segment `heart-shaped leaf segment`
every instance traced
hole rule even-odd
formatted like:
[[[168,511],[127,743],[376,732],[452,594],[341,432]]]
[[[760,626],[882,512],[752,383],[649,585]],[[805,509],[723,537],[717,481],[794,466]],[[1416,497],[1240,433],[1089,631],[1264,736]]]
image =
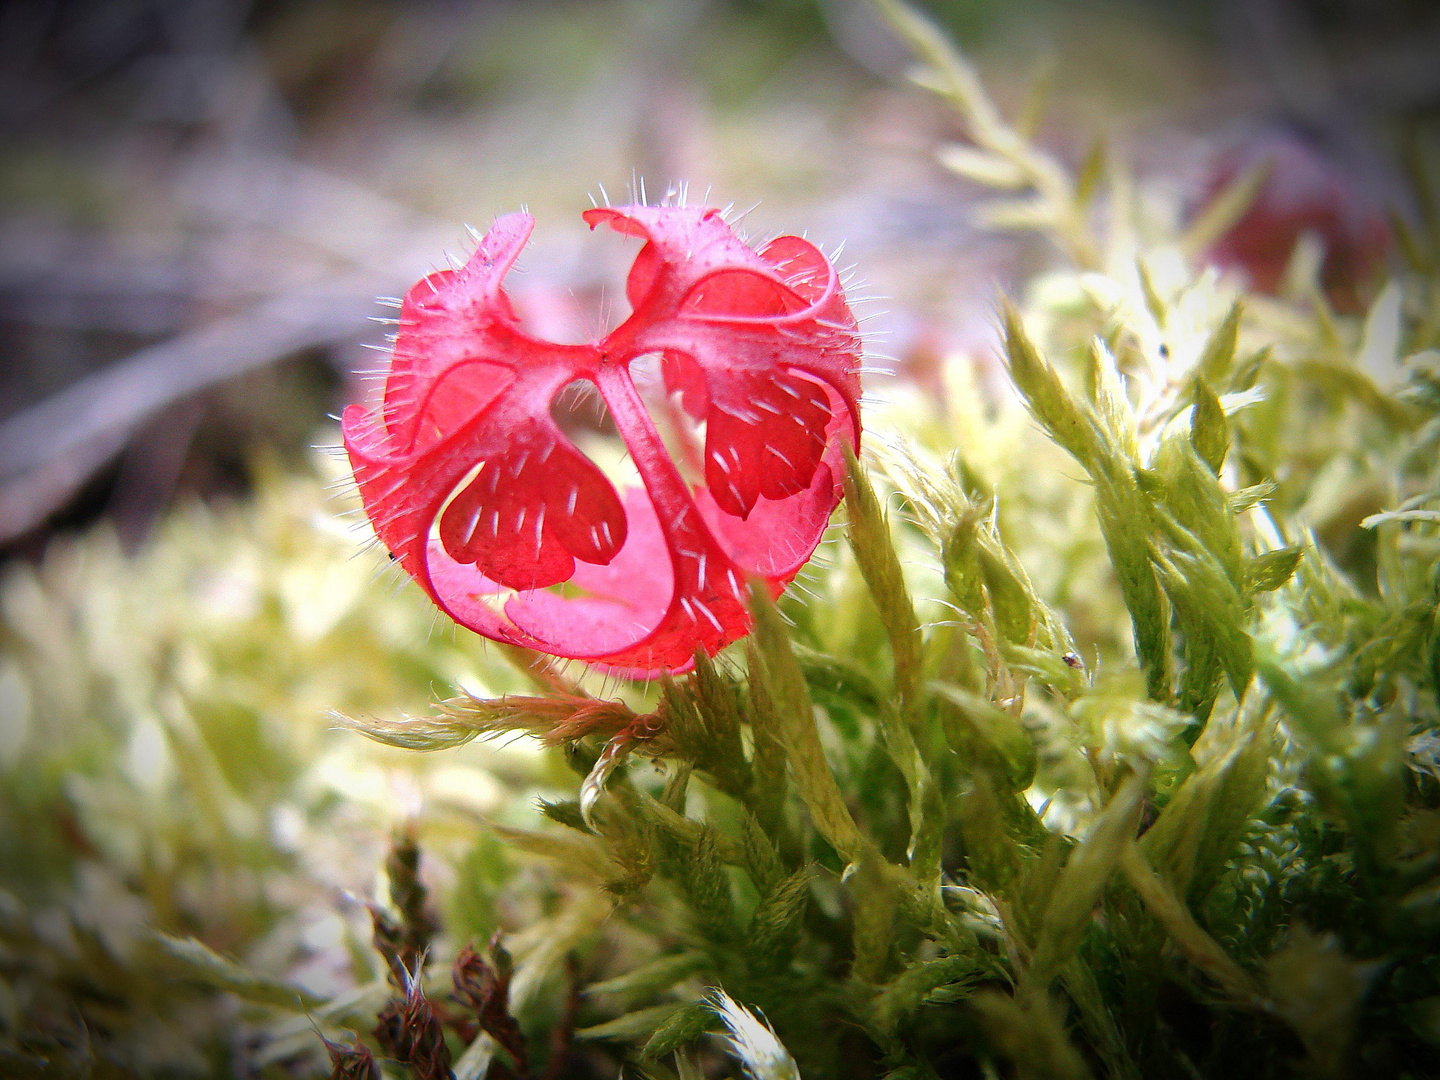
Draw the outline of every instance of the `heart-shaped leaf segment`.
[[[636,675],[684,669],[699,648],[710,654],[747,633],[746,580],[761,577],[777,595],[812,554],[842,493],[843,445],[859,446],[859,335],[834,268],[817,248],[799,237],[783,236],[756,250],[743,243],[715,209],[635,206],[590,210],[584,219],[644,241],[626,281],[631,315],[609,334],[591,344],[553,344],[525,333],[502,283],[534,227],[528,214],[499,218],[464,267],[426,276],[407,293],[381,399],[372,409],[352,404],[343,415],[344,440],[366,510],[382,542],[443,610],[463,626],[494,639]],[[550,411],[557,395],[578,379],[597,387],[642,482],[622,494],[564,433]],[[672,458],[632,378],[631,361],[657,356],[663,388],[706,434],[688,478]]]

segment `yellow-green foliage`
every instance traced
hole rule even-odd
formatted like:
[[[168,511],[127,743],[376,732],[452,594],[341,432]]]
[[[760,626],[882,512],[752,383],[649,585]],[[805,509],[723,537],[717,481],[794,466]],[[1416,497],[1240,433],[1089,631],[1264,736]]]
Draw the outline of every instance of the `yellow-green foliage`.
[[[1255,192],[1247,175],[1190,228],[1100,147],[1077,177],[1031,142],[1032,120],[1008,124],[945,37],[894,0],[876,0],[920,56],[918,80],[953,104],[972,141],[941,152],[945,164],[1006,192],[987,220],[1051,236],[1065,258],[1001,308],[1004,363],[951,357],[942,402],[900,384],[868,417],[864,460],[852,463],[836,528],[779,606],[757,591],[753,638],[683,677],[642,688],[492,650],[446,625],[344,530],[314,479],[267,477],[246,506],[179,513],[134,557],[103,532],[55,545],[38,569],[14,568],[4,583],[0,682],[0,1065],[33,1075],[225,1074],[242,1062],[281,1075],[325,1066],[319,1037],[371,1036],[390,1000],[436,1001],[459,1078],[518,1064],[504,1016],[478,1033],[447,997],[451,961],[498,930],[486,971],[513,974],[504,1002],[538,1063],[570,1043],[563,1076],[711,1077],[737,1068],[757,1077],[1117,1077],[1429,1075],[1440,1032],[1440,287],[1440,236],[1405,232],[1406,262],[1358,318],[1331,313],[1301,249],[1281,297],[1247,295],[1198,259]]]
[[[12,566],[0,590],[0,1056],[0,1073],[50,1060],[58,1076],[95,1067],[118,1075],[217,1074],[250,1036],[232,1007],[197,993],[187,969],[252,1001],[313,1004],[380,975],[368,947],[368,922],[341,890],[372,897],[388,831],[412,821],[468,875],[448,895],[453,925],[482,936],[494,928],[507,857],[473,825],[480,813],[528,824],[527,793],[558,775],[528,747],[480,746],[429,758],[380,747],[337,728],[332,710],[392,720],[425,706],[438,686],[489,694],[528,687],[501,659],[439,625],[423,596],[396,585],[379,557],[357,553],[357,537],[317,479],[269,477],[248,506],[177,513],[138,555],[126,555],[108,530],[54,543],[40,567]],[[213,955],[157,935],[193,936],[245,965],[205,967]]]

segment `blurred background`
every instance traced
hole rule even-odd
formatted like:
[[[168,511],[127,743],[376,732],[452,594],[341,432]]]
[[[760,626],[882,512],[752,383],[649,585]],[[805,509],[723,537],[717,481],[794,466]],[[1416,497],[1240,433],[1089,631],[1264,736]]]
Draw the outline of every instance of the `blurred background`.
[[[454,631],[417,588],[397,587],[344,514],[344,466],[311,450],[339,440],[332,416],[365,392],[363,371],[383,365],[385,298],[471,248],[470,227],[527,206],[538,228],[508,286],[535,331],[562,341],[594,335],[618,318],[634,241],[584,228],[589,199],[660,198],[673,182],[743,212],[751,236],[802,231],[859,268],[871,359],[938,398],[957,367],[980,392],[1003,393],[993,330],[998,294],[1033,300],[1062,254],[1037,235],[981,228],[979,208],[994,197],[944,167],[936,150],[964,138],[954,113],[905,81],[911,58],[860,0],[16,0],[0,4],[0,1074],[91,1077],[294,1075],[326,1067],[310,1013],[256,1016],[175,976],[176,953],[154,954],[157,930],[182,946],[182,975],[290,1006],[295,985],[336,1005],[321,1020],[369,1032],[388,993],[363,900],[387,901],[393,836],[418,836],[448,948],[505,929],[525,970],[532,1031],[552,1028],[570,948],[623,971],[634,943],[593,891],[507,851],[490,826],[540,827],[539,799],[569,800],[576,780],[562,759],[525,739],[415,755],[336,730],[336,717],[422,716],[436,697],[526,692],[525,677],[479,637]],[[922,1],[969,53],[1006,116],[1043,115],[1037,138],[1083,175],[1099,140],[1139,175],[1143,215],[1163,240],[1257,161],[1274,165],[1253,211],[1208,254],[1273,291],[1303,232],[1319,235],[1325,293],[1334,308],[1361,312],[1398,241],[1385,216],[1393,209],[1440,235],[1407,200],[1406,164],[1440,122],[1440,11],[1431,0]],[[1058,596],[1081,642],[1123,657],[1131,640],[1097,532],[1074,522],[1074,469],[1009,451],[1017,439],[985,447],[1028,482],[1015,536],[1043,594]],[[1316,535],[1349,543],[1363,517],[1393,504],[1366,470],[1332,471]],[[618,1060],[592,1047],[572,1075],[614,1076]],[[186,944],[191,938],[280,983],[260,983]],[[21,1072],[40,1056],[72,1062],[70,1072]],[[1374,541],[1341,565],[1373,565]],[[1305,444],[1295,461],[1329,461]]]
[[[252,0],[27,0],[0,9],[0,557],[35,557],[52,534],[106,517],[132,546],[176,499],[243,494],[258,460],[287,467],[332,435],[326,420],[360,391],[354,371],[375,366],[383,297],[469,248],[463,227],[527,205],[539,226],[512,286],[536,324],[559,336],[594,333],[613,309],[630,251],[621,241],[590,238],[578,216],[592,197],[627,201],[642,178],[654,200],[674,181],[744,209],[751,234],[804,230],[860,265],[868,293],[884,297],[873,346],[920,380],[947,349],[987,355],[994,295],[1052,256],[1041,244],[975,228],[967,184],[935,164],[933,147],[960,134],[951,115],[903,83],[909,57],[860,0]],[[1440,102],[1440,11],[1424,0],[1279,0],[1153,4],[935,0],[927,6],[974,56],[1004,108],[1017,109],[1037,79],[1051,89],[1043,140],[1075,162],[1098,135],[1112,141],[1187,214],[1235,161],[1277,146],[1300,158],[1300,186],[1339,175],[1355,206],[1382,208],[1400,197],[1392,165],[1404,140],[1433,120]]]

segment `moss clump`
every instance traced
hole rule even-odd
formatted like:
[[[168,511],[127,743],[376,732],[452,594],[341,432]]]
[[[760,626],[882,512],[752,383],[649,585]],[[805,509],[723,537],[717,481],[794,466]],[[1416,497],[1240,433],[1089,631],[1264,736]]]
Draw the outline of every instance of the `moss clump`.
[[[418,591],[392,588],[327,515],[317,481],[271,477],[252,506],[180,514],[135,558],[101,533],[68,544],[4,581],[0,686],[0,1071],[18,1075],[136,1076],[323,1071],[373,1077],[378,1054],[418,1075],[710,1077],[741,1069],[756,1077],[1134,1077],[1429,1076],[1440,1030],[1440,242],[1404,231],[1405,265],[1354,318],[1329,311],[1313,261],[1297,255],[1281,296],[1253,295],[1204,266],[1203,247],[1243,214],[1256,177],[1240,177],[1196,223],[1157,220],[1122,166],[1098,151],[1075,176],[1000,116],[961,55],[909,9],[883,4],[923,60],[922,81],[954,105],[973,139],[943,160],[1010,193],[986,211],[993,223],[1041,230],[1067,255],[1001,314],[1010,392],[987,394],[968,360],[950,362],[942,402],[903,387],[869,418],[865,459],[851,465],[839,527],[778,608],[757,595],[753,638],[688,675],[647,687],[573,673],[437,631]],[[436,706],[434,687],[464,690]]]

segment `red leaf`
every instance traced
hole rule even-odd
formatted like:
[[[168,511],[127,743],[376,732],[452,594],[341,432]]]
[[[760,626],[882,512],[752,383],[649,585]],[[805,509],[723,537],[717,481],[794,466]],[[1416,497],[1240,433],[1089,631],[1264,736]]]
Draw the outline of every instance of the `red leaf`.
[[[400,329],[377,409],[350,406],[343,419],[344,436],[364,505],[382,541],[441,607],[461,624],[493,638],[639,675],[687,667],[697,648],[712,653],[748,631],[745,578],[759,575],[778,593],[814,550],[840,496],[841,443],[859,443],[859,337],[834,269],[813,244],[783,236],[757,252],[742,243],[715,209],[643,207],[593,209],[584,218],[645,241],[626,280],[632,315],[600,341],[584,345],[556,345],[525,334],[501,282],[534,227],[526,214],[500,218],[463,269],[432,274],[412,288],[402,304]],[[609,481],[559,430],[549,412],[556,395],[577,378],[595,382],[644,484],[619,496]],[[666,389],[679,392],[685,412],[706,424],[703,485],[692,489],[669,456],[632,380],[628,364],[645,354],[659,354]]]

